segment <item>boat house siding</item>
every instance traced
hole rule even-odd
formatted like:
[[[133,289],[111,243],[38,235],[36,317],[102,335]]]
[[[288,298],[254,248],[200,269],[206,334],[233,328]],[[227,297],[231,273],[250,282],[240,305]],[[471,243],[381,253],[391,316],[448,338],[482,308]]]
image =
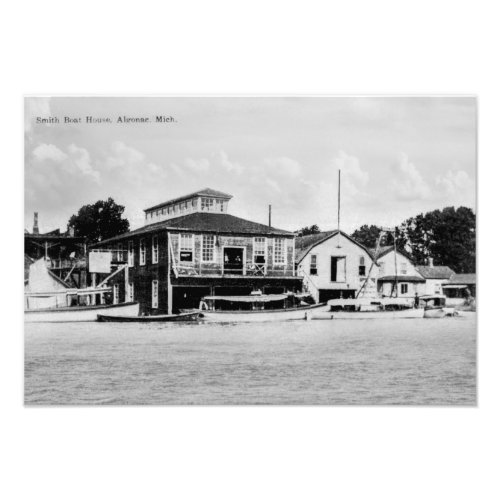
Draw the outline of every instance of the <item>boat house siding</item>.
[[[229,295],[248,294],[257,288],[266,293],[279,293],[287,291],[300,291],[302,287],[301,279],[295,276],[293,262],[294,242],[293,237],[265,238],[267,257],[265,265],[256,266],[254,262],[254,236],[242,235],[224,235],[208,233],[192,233],[188,231],[172,233],[166,230],[159,230],[147,235],[133,236],[123,235],[123,242],[116,242],[106,247],[113,250],[113,262],[117,264],[129,262],[129,286],[133,287],[132,298],[140,303],[142,312],[151,313],[153,308],[164,314],[169,309],[168,298],[169,288],[168,269],[171,268],[170,283],[172,290],[172,310],[176,311],[182,308],[198,307],[199,301],[204,295]],[[226,249],[241,249],[245,260],[240,269],[224,269],[224,251]],[[192,261],[180,260],[181,250],[179,245],[181,233],[193,239],[193,250]],[[123,273],[120,273],[109,281],[111,285],[117,285],[119,303],[129,299],[130,290],[126,292]],[[211,236],[214,240],[212,262],[204,262],[202,258],[204,236]],[[285,248],[284,263],[274,263],[275,239],[282,240]],[[157,308],[153,303],[153,290],[157,296]]]

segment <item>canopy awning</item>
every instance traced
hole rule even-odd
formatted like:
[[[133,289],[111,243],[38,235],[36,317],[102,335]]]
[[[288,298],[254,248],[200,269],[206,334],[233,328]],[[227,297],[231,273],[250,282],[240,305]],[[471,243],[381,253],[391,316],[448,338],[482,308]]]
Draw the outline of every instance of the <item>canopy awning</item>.
[[[378,280],[380,282],[394,282],[396,281],[404,283],[407,282],[415,282],[424,283],[425,279],[421,277],[417,276],[409,275],[391,275],[387,276],[379,277]]]
[[[442,285],[442,288],[445,289],[464,289],[469,287],[466,285],[458,285],[448,284],[446,285]]]

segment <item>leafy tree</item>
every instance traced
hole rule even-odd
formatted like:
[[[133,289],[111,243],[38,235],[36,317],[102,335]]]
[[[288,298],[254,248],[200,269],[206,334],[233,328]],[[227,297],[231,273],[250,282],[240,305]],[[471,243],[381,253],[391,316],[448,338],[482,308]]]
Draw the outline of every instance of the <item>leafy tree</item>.
[[[76,215],[72,215],[68,222],[68,231],[71,227],[74,231],[75,236],[85,237],[91,243],[101,241],[126,232],[129,230],[129,221],[122,217],[125,207],[117,204],[112,198],[108,198],[106,201],[100,200],[92,204],[86,205],[81,207]]]
[[[409,247],[412,255],[417,264],[426,264],[429,257],[433,257],[435,265],[449,265],[456,273],[475,273],[476,245],[476,226],[475,215],[471,209],[466,207],[460,207],[456,209],[452,207],[447,207],[442,210],[436,210],[410,218],[403,223],[402,228],[407,238]]]
[[[298,236],[306,236],[308,235],[320,233],[320,229],[319,229],[318,225],[314,224],[314,225],[304,227],[300,229],[297,233]]]
[[[377,244],[382,228],[374,225],[363,225],[352,233],[351,237],[363,245],[368,248],[375,248]],[[405,248],[407,241],[405,233],[400,228],[396,228],[396,239],[397,247],[401,249]],[[392,245],[394,244],[394,232],[385,232],[385,233],[381,241],[381,246]]]
[[[381,231],[380,227],[373,225],[369,226],[365,224],[351,234],[351,237],[361,244],[368,248],[373,248],[376,246],[379,235]]]

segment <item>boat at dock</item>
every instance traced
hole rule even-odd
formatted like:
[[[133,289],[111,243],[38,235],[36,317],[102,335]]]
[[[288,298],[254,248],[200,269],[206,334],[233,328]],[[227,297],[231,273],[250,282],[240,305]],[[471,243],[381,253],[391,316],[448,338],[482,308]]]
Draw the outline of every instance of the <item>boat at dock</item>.
[[[126,316],[139,316],[139,302],[129,301],[119,303],[112,298],[112,287],[105,286],[107,279],[97,286],[78,288],[70,287],[66,281],[53,274],[48,268],[46,260],[42,258],[30,265],[29,276],[24,295],[24,319],[26,323],[53,322],[84,322],[97,321],[97,316],[101,313],[111,316],[117,315]]]
[[[315,312],[321,311],[325,311],[326,304],[318,304],[311,306],[305,306],[293,308],[279,309],[257,310],[224,311],[222,310],[205,310],[201,311],[201,318],[206,321],[213,322],[268,322],[279,321],[302,320],[312,319]]]
[[[424,317],[424,308],[414,308],[413,300],[402,298],[382,298],[378,299],[362,298],[356,299],[333,299],[328,302],[328,310],[319,314],[313,314],[312,319],[406,319],[416,319]]]
[[[179,314],[153,315],[141,316],[129,316],[117,315],[97,314],[97,321],[102,322],[118,322],[122,323],[127,322],[149,323],[154,322],[178,322],[197,321],[200,315],[200,311],[196,309],[188,312],[182,312]]]
[[[98,314],[103,313],[110,317],[116,315],[138,316],[139,310],[139,303],[135,302],[127,302],[118,304],[87,306],[79,306],[57,307],[44,309],[24,310],[24,319],[26,323],[43,322],[84,322],[97,321]]]
[[[201,318],[205,321],[212,322],[267,322],[311,319],[313,313],[320,311],[326,311],[326,304],[305,304],[300,300],[309,294],[295,294],[291,293],[281,294],[267,294],[256,293],[251,295],[237,296],[205,296],[200,303]],[[297,305],[293,304],[299,301]]]

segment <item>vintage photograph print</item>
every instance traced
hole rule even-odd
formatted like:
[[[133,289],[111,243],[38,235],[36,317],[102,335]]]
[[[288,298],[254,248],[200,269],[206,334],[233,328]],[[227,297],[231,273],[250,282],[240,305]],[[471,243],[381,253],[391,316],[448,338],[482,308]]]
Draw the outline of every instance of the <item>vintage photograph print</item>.
[[[476,405],[476,235],[477,101],[469,96],[98,97],[25,97],[24,313],[25,331],[24,404],[28,405]]]

